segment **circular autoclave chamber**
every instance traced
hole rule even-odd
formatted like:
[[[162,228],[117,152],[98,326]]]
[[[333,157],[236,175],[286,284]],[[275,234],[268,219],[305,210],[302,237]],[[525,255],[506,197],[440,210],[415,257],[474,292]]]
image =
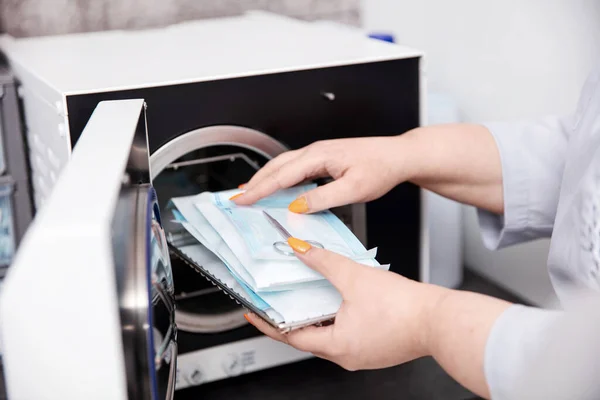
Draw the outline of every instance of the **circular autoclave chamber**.
[[[248,128],[233,126],[214,126],[191,131],[172,140],[158,149],[151,157],[151,165],[153,184],[157,192],[167,234],[176,234],[182,230],[181,225],[170,223],[166,206],[171,198],[198,194],[207,191],[215,192],[234,188],[250,179],[258,169],[265,165],[270,159],[288,150],[286,146],[270,136]],[[243,309],[177,257],[172,257],[172,267],[175,285],[176,323],[180,330],[192,333],[219,333],[235,329],[246,325]],[[366,228],[364,205],[354,205],[331,210],[343,220],[364,244],[366,242]]]

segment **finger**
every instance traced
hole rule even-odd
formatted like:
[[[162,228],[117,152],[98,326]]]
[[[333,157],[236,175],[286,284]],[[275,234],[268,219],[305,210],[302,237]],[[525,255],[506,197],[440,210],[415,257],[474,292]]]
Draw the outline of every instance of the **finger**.
[[[345,300],[352,296],[353,288],[356,284],[356,282],[360,282],[361,276],[367,267],[339,254],[326,250],[314,247],[299,247],[292,241],[287,241],[294,249],[298,259],[315,271],[319,273],[333,285],[340,293]]]
[[[273,339],[287,344],[288,342],[287,337],[265,321],[263,319],[252,313],[244,314],[248,322],[254,326],[260,331],[267,336]]]
[[[244,190],[248,190],[254,187],[261,182],[267,177],[279,169],[283,165],[293,159],[299,156],[302,152],[302,150],[291,150],[283,153],[267,162],[263,167],[256,172],[253,176],[244,186]]]
[[[323,172],[324,164],[320,157],[311,157],[302,156],[293,159],[283,165],[276,171],[251,188],[246,190],[242,195],[234,199],[236,204],[241,205],[249,205],[282,189],[291,187],[309,178],[318,176]]]
[[[289,208],[291,212],[300,213],[314,213],[332,208],[362,201],[363,196],[359,191],[360,186],[358,179],[351,175],[345,175],[339,179],[307,192],[290,204]]]
[[[328,358],[330,351],[335,344],[333,337],[334,325],[328,325],[330,326],[322,327],[311,326],[290,332],[287,336],[287,341],[289,345],[301,351],[308,352],[318,355],[322,358]]]
[[[273,339],[289,345],[301,351],[312,353],[326,359],[330,359],[329,352],[334,345],[333,334],[334,325],[323,327],[310,326],[285,334],[281,333],[259,317],[251,313],[246,315],[249,322],[265,335]]]

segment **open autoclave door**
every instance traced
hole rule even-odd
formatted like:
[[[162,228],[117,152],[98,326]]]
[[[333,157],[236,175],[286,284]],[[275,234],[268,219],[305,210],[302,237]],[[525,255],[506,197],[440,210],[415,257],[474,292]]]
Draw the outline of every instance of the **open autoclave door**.
[[[22,243],[3,285],[0,306],[2,349],[8,395],[10,399],[70,399],[161,400],[173,398],[177,355],[177,332],[175,322],[173,279],[167,245],[155,192],[151,184],[144,100],[103,101],[97,106],[46,204],[42,206]]]

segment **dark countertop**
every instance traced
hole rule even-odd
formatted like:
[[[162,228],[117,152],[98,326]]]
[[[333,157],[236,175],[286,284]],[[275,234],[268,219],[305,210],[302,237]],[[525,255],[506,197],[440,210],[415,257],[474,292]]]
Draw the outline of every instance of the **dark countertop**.
[[[478,398],[460,385],[444,372],[432,358],[424,358],[399,366],[382,370],[349,372],[330,362],[316,358],[292,364],[261,371],[176,392],[175,400],[201,400],[223,399],[234,400],[238,399],[249,400],[313,400],[339,398],[344,400],[373,399],[381,400],[390,399],[464,400]],[[466,271],[463,284],[460,289],[481,293],[523,304],[523,301],[471,272]]]

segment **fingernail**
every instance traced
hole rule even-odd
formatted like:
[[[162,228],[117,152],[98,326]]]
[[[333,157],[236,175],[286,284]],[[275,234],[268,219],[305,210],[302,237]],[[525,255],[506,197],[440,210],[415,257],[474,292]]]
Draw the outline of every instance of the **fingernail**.
[[[306,197],[303,196],[293,201],[288,207],[288,209],[292,212],[302,214],[307,212],[308,210],[308,206]]]
[[[229,198],[230,201],[232,201],[242,196],[245,193],[239,193]]]
[[[238,189],[242,189],[247,185],[245,184],[240,184],[238,187]]]
[[[293,250],[301,254],[305,254],[312,248],[310,244],[302,240],[295,238],[292,237],[287,240],[288,243]]]
[[[251,321],[248,315],[246,314],[244,314],[244,318],[250,323],[251,323]]]

